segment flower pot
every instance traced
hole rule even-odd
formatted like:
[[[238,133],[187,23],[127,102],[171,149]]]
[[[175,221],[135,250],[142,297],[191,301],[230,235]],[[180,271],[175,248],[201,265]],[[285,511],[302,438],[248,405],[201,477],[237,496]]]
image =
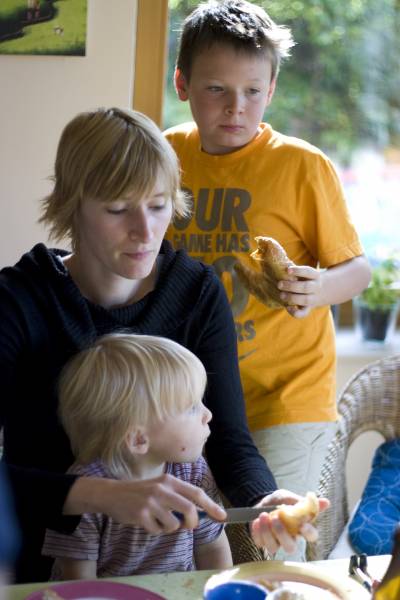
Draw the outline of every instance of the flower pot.
[[[335,328],[336,329],[338,329],[339,325],[340,313],[340,304],[334,304],[336,305],[331,305],[331,311]]]
[[[384,305],[378,306],[372,309],[360,299],[354,299],[353,303],[356,313],[356,328],[362,340],[369,342],[384,343],[390,341],[395,329],[399,306],[398,302],[392,305]]]

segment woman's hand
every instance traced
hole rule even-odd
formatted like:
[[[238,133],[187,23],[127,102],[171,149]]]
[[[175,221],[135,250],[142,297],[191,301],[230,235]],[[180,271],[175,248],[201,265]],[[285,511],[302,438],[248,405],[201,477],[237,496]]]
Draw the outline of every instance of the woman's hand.
[[[225,511],[209,497],[202,489],[166,473],[156,478],[139,481],[125,481],[109,479],[81,477],[77,479],[71,488],[64,505],[64,514],[81,514],[87,512],[96,512],[106,514],[120,523],[141,526],[151,534],[169,533],[181,528],[194,529],[198,524],[197,508],[204,510],[208,513],[210,517],[218,521],[223,521],[226,517]],[[171,512],[176,510],[183,515],[183,520],[178,520]]]
[[[277,515],[272,515],[269,513],[263,513],[249,525],[252,537],[255,543],[259,548],[263,548],[273,555],[281,546],[287,554],[295,552],[296,548],[296,539],[288,533],[283,523]],[[256,507],[263,506],[286,504],[291,506],[303,498],[302,497],[286,490],[280,489],[265,497]],[[315,527],[310,523],[306,523],[301,528],[301,534],[307,541],[312,542],[317,539],[318,533]],[[330,504],[329,500],[324,498],[318,498],[320,512],[327,509]]]

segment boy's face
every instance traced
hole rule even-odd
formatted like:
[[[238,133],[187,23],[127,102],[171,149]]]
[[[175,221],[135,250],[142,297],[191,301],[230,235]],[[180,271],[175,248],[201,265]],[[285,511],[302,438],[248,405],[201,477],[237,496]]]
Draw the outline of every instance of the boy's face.
[[[271,62],[266,56],[260,57],[237,51],[229,45],[217,44],[197,55],[193,62],[189,83],[178,69],[175,74],[175,84],[179,98],[184,101],[189,100],[193,117],[198,127],[203,151],[212,154],[226,154],[237,150],[249,143],[255,136],[265,110],[272,98],[276,82],[271,80]]]
[[[160,422],[155,423],[149,427],[147,432],[149,439],[149,455],[154,461],[159,463],[166,462],[194,462],[200,457],[206,441],[210,434],[210,429],[208,424],[212,416],[210,410],[205,406],[201,400],[197,400],[188,409],[177,415],[165,418]]]

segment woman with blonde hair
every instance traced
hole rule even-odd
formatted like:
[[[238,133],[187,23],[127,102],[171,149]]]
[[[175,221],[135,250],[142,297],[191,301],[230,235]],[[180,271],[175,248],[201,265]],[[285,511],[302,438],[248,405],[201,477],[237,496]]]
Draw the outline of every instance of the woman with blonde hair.
[[[174,216],[188,215],[188,200],[180,189],[177,157],[154,123],[138,112],[116,108],[100,109],[79,114],[63,129],[57,151],[53,192],[44,200],[41,221],[49,227],[52,238],[71,240],[71,250],[53,249],[39,243],[14,266],[0,270],[0,379],[2,383],[0,427],[4,426],[4,458],[8,462],[22,534],[22,549],[17,566],[17,581],[42,581],[48,578],[52,560],[41,555],[45,527],[71,533],[79,523],[79,515],[86,512],[103,513],[122,523],[144,526],[150,534],[169,533],[181,527],[192,529],[198,525],[197,505],[213,518],[223,520],[226,514],[202,489],[164,473],[145,482],[88,477],[64,473],[74,460],[68,438],[57,417],[56,379],[67,360],[104,334],[124,329],[132,333],[165,336],[190,349],[203,363],[209,379],[204,402],[213,414],[210,436],[204,449],[218,487],[235,506],[297,501],[297,495],[277,490],[274,478],[252,442],[247,426],[238,366],[234,325],[225,292],[212,268],[188,257],[184,251],[174,251],[163,235]],[[265,546],[273,551],[279,546],[293,547],[294,542],[280,521],[272,522],[265,513],[252,526]],[[175,510],[183,514],[183,525],[171,512]]]

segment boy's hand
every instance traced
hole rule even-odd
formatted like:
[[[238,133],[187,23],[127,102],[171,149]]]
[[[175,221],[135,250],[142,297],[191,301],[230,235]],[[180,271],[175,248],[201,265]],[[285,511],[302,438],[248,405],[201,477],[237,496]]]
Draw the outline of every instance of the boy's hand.
[[[275,554],[280,547],[289,554],[295,552],[296,548],[296,541],[294,537],[288,533],[282,521],[276,515],[272,516],[268,513],[264,513],[250,524],[250,529],[252,537],[255,543],[259,548],[263,548],[271,554]],[[265,497],[257,506],[263,506],[285,504],[292,505],[302,499],[302,497],[287,490],[280,489]],[[315,527],[310,523],[305,523],[301,530],[301,534],[307,541],[312,542],[318,538],[318,533]],[[325,498],[319,498],[319,511],[321,512],[327,509],[330,504],[329,500]]]
[[[288,278],[278,283],[278,288],[281,292],[280,298],[289,305],[297,305],[287,307],[288,312],[299,319],[307,315],[313,307],[344,303],[361,292],[369,283],[371,275],[370,267],[365,256],[361,255],[330,267],[319,270],[309,266],[288,266]],[[288,280],[294,276],[298,277],[297,281]]]
[[[308,315],[315,306],[320,306],[326,303],[323,297],[323,291],[321,271],[309,266],[294,266],[288,268],[288,275],[292,277],[295,276],[297,280],[283,280],[278,283],[278,289],[281,290],[280,297],[287,305],[286,310],[293,316],[297,318],[302,318]]]

